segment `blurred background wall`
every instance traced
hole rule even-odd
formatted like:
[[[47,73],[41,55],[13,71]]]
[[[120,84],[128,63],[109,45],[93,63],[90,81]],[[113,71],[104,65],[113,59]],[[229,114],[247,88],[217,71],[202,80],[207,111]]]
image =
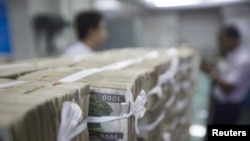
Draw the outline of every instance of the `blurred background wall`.
[[[102,49],[124,47],[134,47],[141,46],[160,47],[173,46],[180,43],[191,43],[201,50],[211,50],[216,48],[216,38],[218,30],[222,24],[229,23],[236,23],[240,28],[244,35],[244,43],[249,45],[250,32],[248,32],[250,29],[250,7],[248,2],[244,3],[241,1],[228,4],[201,5],[189,7],[159,8],[150,6],[145,4],[144,0],[139,1],[133,0],[51,0],[5,0],[8,9],[12,46],[12,53],[4,57],[9,59],[23,59],[47,56],[46,52],[38,54],[36,48],[40,48],[40,52],[46,46],[43,41],[39,42],[35,41],[34,30],[32,27],[32,19],[37,15],[46,13],[60,16],[69,23],[69,26],[60,32],[55,40],[57,47],[57,55],[71,44],[76,41],[72,25],[73,19],[76,13],[80,11],[92,9],[99,10],[107,17],[109,26],[108,28],[110,37]]]

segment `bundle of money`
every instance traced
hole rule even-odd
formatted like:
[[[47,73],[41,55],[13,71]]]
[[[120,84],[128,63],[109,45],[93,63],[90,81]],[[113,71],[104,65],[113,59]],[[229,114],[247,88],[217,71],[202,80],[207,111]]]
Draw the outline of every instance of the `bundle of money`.
[[[137,56],[141,56],[153,50],[142,48],[144,49],[130,48],[125,48],[127,49],[110,50],[93,54],[90,56],[89,56],[83,60],[76,63],[72,65],[73,67],[88,68],[93,68],[100,67],[111,64],[117,62],[129,59],[134,59],[139,57]],[[131,51],[132,50],[134,51]]]
[[[133,71],[135,70],[134,61],[136,62],[136,60],[126,60],[121,62],[112,64],[101,68],[103,70],[107,69],[108,71],[99,72],[92,75],[81,78],[83,73],[83,76],[88,73],[96,72],[96,69],[86,69],[76,73],[75,68],[56,69],[52,69],[44,71],[39,71],[25,75],[19,78],[19,80],[47,81],[51,82],[55,82],[59,80],[66,80],[60,78],[66,77],[71,74],[75,73],[75,78],[77,78],[77,82],[87,83],[91,85],[91,93],[89,115],[91,117],[99,117],[108,116],[114,118],[115,116],[117,120],[108,120],[104,122],[99,123],[99,121],[94,118],[93,123],[89,123],[90,135],[91,140],[103,140],[112,138],[116,139],[129,140],[135,140],[135,131],[134,126],[135,122],[131,115],[139,116],[137,112],[133,111],[132,103],[136,101],[137,97],[142,94],[142,90],[149,91],[150,87],[153,87],[157,82],[147,81],[156,79],[150,75],[152,68],[150,67],[144,69]],[[131,64],[131,70],[125,69],[117,70],[116,67],[121,67],[119,66],[127,63]],[[140,105],[140,100],[134,105],[138,107],[138,102]],[[140,57],[138,62],[140,63],[141,59]],[[131,92],[132,98],[129,98]],[[130,116],[126,117],[126,115],[130,115]],[[142,51],[142,53],[146,51]],[[111,62],[114,60],[110,60]]]
[[[38,71],[24,75],[17,79],[21,81],[48,82],[58,85],[68,82],[86,83],[90,85],[89,125],[90,137],[90,141],[113,141],[117,140],[128,141],[133,141],[136,137],[138,118],[142,118],[143,124],[148,127],[154,124],[153,128],[145,133],[141,132],[141,135],[149,134],[145,137],[149,141],[155,139],[160,140],[164,133],[164,126],[171,120],[181,116],[186,107],[191,101],[186,102],[185,99],[190,99],[191,95],[185,93],[191,93],[190,83],[192,79],[190,73],[192,73],[196,66],[193,65],[192,61],[196,53],[193,49],[187,48],[153,49],[136,48],[136,49],[113,50],[92,55],[68,67],[44,70]],[[146,116],[143,116],[146,110]]]
[[[5,63],[0,65],[0,72],[1,70],[0,78],[6,78],[15,79],[19,76],[23,75],[27,73],[33,72],[37,70],[41,70],[51,68],[56,68],[61,67],[70,66],[78,62],[83,60],[86,57],[84,56],[74,56],[76,57],[71,57],[53,58],[45,58],[30,60],[26,60],[18,61],[10,63]]]
[[[133,74],[124,72],[124,73],[117,71],[111,72],[99,73],[95,75],[89,76],[84,79],[78,80],[77,82],[87,83],[91,85],[91,93],[90,101],[89,116],[97,117],[104,116],[121,117],[124,115],[129,113],[130,105],[128,97],[131,92],[134,100],[141,92],[142,86],[143,81],[143,77],[136,73]],[[118,119],[114,121],[110,121],[98,123],[90,123],[89,126],[90,132],[90,136],[91,140],[103,140],[106,138],[113,138],[125,140],[131,140],[131,138],[135,138],[135,132],[133,126],[134,122],[132,117],[127,117],[129,118],[123,117],[125,118]],[[58,70],[48,70],[44,71],[37,72],[30,74],[33,81],[37,78],[38,82],[40,80],[54,82],[66,76],[58,76]],[[49,76],[52,72],[56,72],[58,78],[52,81],[51,78],[55,78],[55,76],[51,77]],[[28,75],[22,77],[22,80],[28,79]],[[61,75],[65,75],[62,72]],[[48,76],[46,78],[43,76]]]
[[[187,140],[187,139],[189,136],[189,132],[188,132],[189,130],[190,122],[187,121],[189,120],[185,117],[181,117],[183,118],[177,118],[176,126],[174,126],[175,128],[170,129],[172,130],[168,130],[168,133],[172,133],[169,135],[171,135],[170,140],[179,141],[183,141]],[[166,139],[164,140],[164,135],[163,137],[163,141],[165,141]]]
[[[187,138],[189,125],[190,125],[190,112],[191,108],[192,96],[194,92],[195,86],[195,78],[197,74],[199,57],[195,51],[190,50],[186,51],[187,47],[182,49],[180,49],[176,58],[177,60],[176,70],[172,78],[169,82],[171,83],[167,85],[162,85],[163,95],[167,95],[167,98],[161,101],[158,101],[158,103],[162,103],[164,106],[157,107],[155,111],[162,108],[161,114],[150,114],[151,112],[149,111],[146,113],[141,126],[142,131],[148,131],[143,134],[139,135],[140,139],[143,135],[145,141],[155,140],[162,141],[160,140],[167,141],[172,140],[177,141]],[[149,119],[155,117],[153,121],[150,122],[149,120],[145,122],[145,119]],[[173,65],[169,65],[171,66],[166,70],[171,70],[173,67]],[[154,116],[157,115],[157,117]]]
[[[140,138],[146,141],[155,140],[159,140],[161,139],[161,135],[160,131],[163,130],[165,124],[164,120],[167,116],[167,114],[164,108],[163,102],[161,105],[156,108],[158,109],[147,111],[143,119],[140,120],[139,129],[140,127],[140,135],[139,133],[138,138]]]
[[[89,86],[81,83],[71,83],[54,86],[50,83],[33,82],[9,80],[5,79],[0,79],[0,124],[0,140],[3,141],[68,141],[88,141],[89,139],[87,125],[87,121],[89,101]]]
[[[1,70],[0,78],[7,78],[14,79],[27,73],[33,72],[38,70],[42,70],[52,68],[75,66],[83,68],[89,68],[100,67],[104,65],[112,63],[117,61],[126,59],[128,57],[127,54],[129,54],[130,58],[135,57],[144,53],[145,53],[146,50],[136,50],[132,53],[131,54],[131,49],[123,49],[114,51],[99,52],[94,54],[88,55],[80,55],[72,57],[47,58],[43,58],[30,60],[15,61],[11,63],[1,63],[0,66],[0,72]],[[109,52],[113,52],[113,56],[109,56],[112,54]]]

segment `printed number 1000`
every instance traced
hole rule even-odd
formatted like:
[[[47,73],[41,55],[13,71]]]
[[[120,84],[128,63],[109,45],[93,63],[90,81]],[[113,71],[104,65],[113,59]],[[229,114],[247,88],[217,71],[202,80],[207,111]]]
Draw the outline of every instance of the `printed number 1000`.
[[[104,101],[116,102],[120,102],[120,97],[118,96],[107,95],[103,95],[102,98]]]

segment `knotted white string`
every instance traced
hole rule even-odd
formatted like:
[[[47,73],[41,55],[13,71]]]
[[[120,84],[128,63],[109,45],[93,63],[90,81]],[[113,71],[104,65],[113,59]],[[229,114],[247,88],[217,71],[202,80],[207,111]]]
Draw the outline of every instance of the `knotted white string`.
[[[73,139],[76,136],[85,130],[86,130],[87,126],[87,119],[83,121],[82,122],[82,117],[83,113],[79,106],[76,103],[72,102],[64,102],[62,107],[61,116],[61,121],[58,134],[57,141],[69,141]]]
[[[186,98],[187,99],[182,100],[177,103],[176,112],[180,112],[184,110],[188,105],[190,103],[190,99]]]
[[[140,125],[139,127],[140,131],[151,131],[157,127],[164,119],[166,115],[166,112],[164,111],[159,115],[161,116],[157,117],[157,119],[153,122],[151,124],[145,125]]]
[[[84,70],[68,76],[59,80],[59,82],[74,82],[85,77],[101,72],[106,71],[118,70],[129,66],[138,63],[140,63],[145,60],[157,58],[160,54],[156,51],[152,51],[152,52],[146,54],[142,56],[135,59],[131,59],[117,62],[100,68],[94,68],[86,70]],[[126,94],[129,99],[130,104],[131,104],[129,113],[122,116],[106,117],[105,116],[101,117],[88,117],[88,122],[104,122],[122,119],[134,116],[135,120],[135,127],[136,133],[139,133],[138,124],[138,120],[143,117],[147,109],[143,106],[147,103],[147,98],[145,93],[142,89],[140,96],[139,94],[134,102],[133,97],[131,90],[130,92],[130,89],[128,89]],[[70,139],[68,133],[72,136],[75,132],[76,131],[71,131],[71,129],[64,131],[63,127],[62,128],[58,134],[58,138],[61,139],[61,136],[68,135],[66,136],[67,138],[65,139]],[[65,126],[63,121],[60,126],[64,126]],[[82,58],[76,58],[76,62]],[[74,107],[76,106],[72,106],[70,107]],[[76,109],[78,108],[73,108]]]
[[[174,93],[170,98],[170,99],[166,101],[164,106],[165,108],[169,108],[170,106],[174,104],[176,97],[176,95]]]
[[[148,94],[149,95],[157,94],[158,97],[162,97],[163,92],[162,87],[163,84],[169,81],[173,80],[174,77],[178,70],[179,60],[178,58],[173,58],[171,62],[171,65],[169,70],[168,70],[164,73],[159,76],[156,86],[149,91]]]

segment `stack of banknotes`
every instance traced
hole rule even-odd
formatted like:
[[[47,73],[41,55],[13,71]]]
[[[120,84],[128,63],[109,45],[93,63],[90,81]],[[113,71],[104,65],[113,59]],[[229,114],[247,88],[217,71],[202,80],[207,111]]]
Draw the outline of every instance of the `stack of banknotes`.
[[[69,99],[63,97],[68,94],[80,108],[84,114],[82,119],[79,124],[87,118],[88,125],[88,135],[90,141],[134,141],[138,139],[148,141],[156,140],[159,141],[170,139],[175,141],[183,139],[187,136],[190,118],[190,107],[193,93],[195,86],[195,78],[197,74],[199,60],[198,53],[193,49],[189,47],[183,47],[181,48],[169,48],[165,49],[147,48],[133,48],[117,50],[113,50],[97,53],[83,57],[59,58],[51,65],[44,63],[41,68],[41,62],[48,61],[53,63],[53,59],[47,59],[31,61],[35,69],[23,72],[14,71],[0,77],[16,79],[0,82],[0,92],[8,96],[13,93],[13,97],[18,97],[19,103],[25,103],[26,99],[40,99],[33,101],[31,105],[26,105],[35,112],[41,111],[42,114],[41,119],[35,113],[34,124],[27,125],[27,131],[23,117],[32,118],[34,117],[26,112],[31,110],[27,109],[14,119],[19,121],[18,125],[12,121],[8,121],[9,124],[0,124],[0,128],[6,129],[15,125],[28,136],[33,133],[28,129],[33,127],[36,128],[40,127],[44,129],[34,131],[32,138],[24,138],[28,141],[35,140],[36,137],[44,141],[49,139],[60,140],[60,129],[63,118],[59,116],[51,118],[54,113],[48,113],[38,110],[37,107],[43,107],[41,103],[53,102],[53,96],[57,97],[55,104],[60,105],[55,114],[62,113],[64,101],[69,101]],[[85,129],[69,139],[88,140],[84,135],[86,135],[87,129]],[[57,120],[57,125],[46,126],[43,122]],[[9,130],[14,139],[23,133]],[[46,132],[53,132],[46,138],[41,138]],[[88,85],[90,98],[84,96],[88,91]],[[79,92],[79,87],[80,83],[84,89]],[[13,68],[19,63],[13,63]],[[47,113],[50,118],[44,118]],[[7,83],[12,86],[5,87]],[[39,95],[39,92],[46,95]],[[11,100],[6,102],[11,104]],[[82,105],[79,101],[84,101]],[[44,132],[39,135],[39,131]],[[72,90],[69,92],[64,89]],[[14,110],[18,107],[13,106]],[[60,103],[57,100],[61,98]]]
[[[89,140],[89,135],[87,128],[87,123],[89,100],[89,87],[87,84],[79,83],[70,83],[54,86],[49,83],[21,81],[4,79],[0,79],[0,124],[0,141],[52,141],[61,140],[84,141]]]
[[[72,57],[56,58],[44,58],[40,59],[26,60],[18,61],[10,63],[4,63],[0,65],[0,69],[1,73],[0,74],[0,78],[9,78],[14,79],[27,73],[33,72],[38,70],[42,70],[51,68],[55,68],[73,65],[79,61],[80,61],[87,56],[79,55],[77,56]]]

